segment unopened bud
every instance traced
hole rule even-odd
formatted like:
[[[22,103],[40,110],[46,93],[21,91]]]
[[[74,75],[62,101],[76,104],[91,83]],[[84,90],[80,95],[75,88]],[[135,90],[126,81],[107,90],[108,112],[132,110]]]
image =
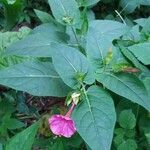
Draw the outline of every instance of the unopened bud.
[[[80,93],[76,93],[76,92],[72,94],[71,97],[73,101],[75,104],[76,106],[78,104],[79,100],[81,94]]]

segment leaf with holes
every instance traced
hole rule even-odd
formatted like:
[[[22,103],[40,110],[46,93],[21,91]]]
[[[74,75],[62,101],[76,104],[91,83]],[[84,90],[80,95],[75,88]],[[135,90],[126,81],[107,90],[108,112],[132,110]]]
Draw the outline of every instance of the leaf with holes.
[[[90,147],[93,150],[106,150],[110,149],[113,136],[113,132],[115,124],[116,119],[116,115],[114,106],[113,101],[109,94],[101,88],[97,86],[91,86],[83,98],[82,101],[73,112],[73,118],[75,121],[76,126],[77,130],[81,136]]]

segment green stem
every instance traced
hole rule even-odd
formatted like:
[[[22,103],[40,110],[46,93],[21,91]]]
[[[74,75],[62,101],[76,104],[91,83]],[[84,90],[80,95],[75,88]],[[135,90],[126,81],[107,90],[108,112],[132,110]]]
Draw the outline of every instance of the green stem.
[[[77,36],[75,31],[73,27],[71,25],[71,28],[75,38],[78,45],[79,48],[80,46],[80,44]]]
[[[76,33],[73,27],[71,26],[72,31],[76,40],[78,47],[81,53],[82,52],[85,56],[86,54],[85,49],[80,45],[80,41],[79,41]]]

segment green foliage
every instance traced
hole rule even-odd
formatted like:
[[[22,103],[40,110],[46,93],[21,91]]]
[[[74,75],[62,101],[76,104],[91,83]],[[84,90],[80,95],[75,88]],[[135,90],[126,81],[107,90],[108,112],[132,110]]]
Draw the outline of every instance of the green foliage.
[[[33,95],[42,96],[56,96],[61,97],[66,96],[66,94],[70,89],[65,85],[63,83],[61,79],[57,73],[56,72],[52,64],[51,63],[43,62],[44,63],[28,61],[27,62],[21,63],[8,68],[4,70],[0,71],[0,83],[6,86],[8,86],[14,88],[18,90],[25,91]]]
[[[127,13],[131,13],[138,7],[140,7],[140,5],[150,5],[150,1],[148,0],[131,0],[133,1],[129,0],[121,0],[120,3],[121,7],[122,5],[123,10],[127,12]]]
[[[38,122],[34,123],[34,124],[23,131],[19,133],[15,136],[9,140],[9,141],[6,145],[6,150],[12,150],[16,149],[20,150],[18,149],[25,150],[30,150],[34,141],[35,136],[37,132],[39,126],[39,122]]]
[[[48,23],[54,21],[54,20],[51,15],[45,12],[38,10],[34,9],[36,10],[34,10],[37,16],[41,21],[43,23]]]
[[[52,10],[52,12],[57,21],[63,24],[70,25],[74,25],[78,23],[79,23],[80,17],[80,11],[79,11],[77,2],[74,0],[69,1],[67,0],[48,0],[51,8]]]
[[[0,75],[0,84],[3,86],[28,93],[35,96],[40,96],[71,97],[71,93],[75,92],[80,93],[80,100],[75,109],[72,116],[78,133],[68,140],[62,137],[55,138],[51,133],[43,134],[43,131],[49,132],[49,127],[47,119],[42,119],[44,127],[40,129],[37,138],[36,136],[39,125],[39,121],[24,130],[25,124],[19,120],[16,114],[20,112],[29,116],[31,109],[36,117],[34,121],[41,117],[46,113],[44,104],[44,113],[42,109],[30,108],[25,100],[25,95],[18,91],[14,99],[8,94],[2,94],[2,98],[7,97],[7,101],[0,100],[0,146],[6,145],[5,150],[28,150],[32,149],[32,145],[40,149],[76,150],[80,149],[105,150],[111,149],[118,150],[124,150],[149,149],[150,135],[149,120],[150,100],[149,102],[150,90],[150,73],[149,69],[150,59],[150,18],[143,18],[133,21],[138,15],[136,7],[146,8],[141,5],[150,5],[148,0],[135,0],[131,1],[93,0],[48,0],[47,3],[50,7],[52,14],[46,13],[49,11],[35,7],[34,12],[43,24],[38,26],[31,31],[24,28],[18,32],[10,32],[0,33],[0,52],[1,56],[0,61],[1,66]],[[59,112],[57,106],[53,107],[49,106],[47,117],[53,113]],[[11,18],[13,22],[8,24],[12,26],[16,20],[12,18],[18,16],[18,10]],[[19,1],[3,2],[8,5],[14,6]],[[125,13],[129,14],[136,9],[135,14],[125,16]],[[116,8],[121,9],[122,6],[122,10],[116,10],[117,15],[113,12]],[[149,10],[148,8],[143,11]]]
[[[113,101],[109,94],[99,87],[95,86],[91,86],[87,91],[88,92],[85,91],[82,102],[75,110],[73,114],[73,117],[76,123],[77,130],[81,136],[85,141],[92,149],[93,150],[102,149],[102,150],[106,148],[106,145],[108,150],[111,146],[111,143],[113,135],[113,130],[115,123],[116,118]]]
[[[106,55],[109,50],[113,47],[112,42],[115,39],[119,37],[126,32],[126,26],[123,24],[118,22],[107,20],[98,20],[90,22],[89,29],[87,35],[87,46],[86,44],[87,55],[91,62],[92,62],[93,66],[96,64],[97,69],[99,67],[101,62],[103,62]]]
[[[75,0],[77,1],[79,6],[90,6],[95,4],[99,2],[101,0]]]
[[[94,79],[91,70],[90,65],[87,60],[85,56],[77,50],[77,49],[61,45],[53,45],[53,51],[54,51],[52,55],[53,55],[52,57],[54,65],[55,68],[58,73],[65,83],[69,86],[75,89],[79,87],[82,81],[83,82],[88,83],[90,84],[94,82]],[[81,79],[83,75],[83,80],[80,81],[80,77]],[[67,72],[67,74],[64,74],[64,72]],[[64,67],[61,66],[63,65]],[[75,58],[77,59],[74,59]]]
[[[129,47],[128,49],[136,56],[138,60],[142,62],[143,64],[148,65],[150,64],[150,52],[149,47],[150,49],[150,43],[139,43],[141,44],[137,44]]]
[[[114,92],[134,102],[139,104],[140,105],[144,107],[148,110],[150,110],[150,104],[148,98],[149,100],[149,97],[146,89],[144,85],[136,76],[129,74],[122,73],[118,74],[114,74],[106,72],[101,72],[103,73],[97,74],[97,80],[102,83],[105,87]]]

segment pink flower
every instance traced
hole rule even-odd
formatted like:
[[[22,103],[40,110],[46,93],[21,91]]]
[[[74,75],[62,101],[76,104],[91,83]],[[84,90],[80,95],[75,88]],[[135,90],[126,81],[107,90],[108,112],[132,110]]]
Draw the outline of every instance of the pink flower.
[[[50,118],[49,118],[48,122],[49,121],[50,128],[51,130],[55,135],[67,137],[71,137],[76,131],[75,125],[74,121],[70,118],[73,110],[75,106],[74,102],[72,105],[72,106],[65,116],[61,115],[54,115]]]

